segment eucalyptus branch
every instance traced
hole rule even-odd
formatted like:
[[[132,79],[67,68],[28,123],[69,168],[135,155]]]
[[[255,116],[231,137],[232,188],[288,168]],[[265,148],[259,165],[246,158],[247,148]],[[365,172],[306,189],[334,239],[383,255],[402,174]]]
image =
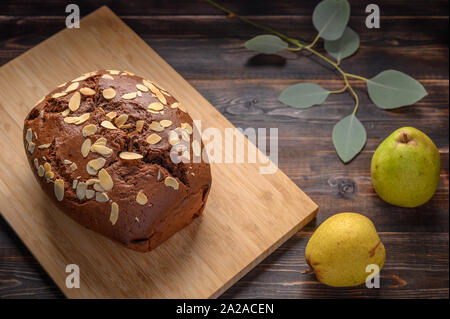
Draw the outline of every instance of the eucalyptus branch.
[[[363,148],[367,139],[365,128],[356,116],[359,105],[359,97],[349,81],[349,77],[366,83],[369,96],[375,105],[382,109],[392,109],[413,104],[423,98],[427,93],[420,83],[404,73],[393,70],[387,70],[382,72],[370,79],[344,71],[340,66],[341,60],[351,56],[358,50],[360,41],[357,33],[347,26],[350,13],[350,6],[347,0],[323,0],[315,7],[312,17],[313,24],[318,33],[311,43],[291,37],[241,16],[212,0],[204,0],[226,13],[231,17],[235,17],[244,22],[270,34],[257,36],[244,43],[248,49],[268,54],[272,54],[285,50],[296,52],[305,50],[318,57],[333,67],[343,78],[345,85],[342,89],[332,91],[326,90],[314,83],[299,83],[286,88],[280,95],[279,100],[292,107],[301,108],[306,108],[323,103],[330,94],[342,93],[348,90],[353,96],[355,102],[353,112],[336,123],[333,129],[332,136],[333,143],[340,158],[345,164],[353,159]],[[336,62],[313,48],[321,37],[324,41],[324,50],[337,61]]]

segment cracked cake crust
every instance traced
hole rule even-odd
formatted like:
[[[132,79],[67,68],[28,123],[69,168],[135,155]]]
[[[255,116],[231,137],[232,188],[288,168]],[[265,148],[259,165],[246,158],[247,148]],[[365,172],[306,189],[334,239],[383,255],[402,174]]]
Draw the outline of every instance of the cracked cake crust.
[[[168,92],[155,83],[130,73],[111,70],[102,70],[88,73],[61,85],[46,96],[32,109],[25,119],[23,134],[25,148],[30,166],[44,191],[68,216],[86,227],[118,241],[132,249],[145,252],[153,249],[188,224],[203,211],[211,185],[210,164],[191,160],[200,157],[202,142],[194,140],[193,122],[183,106]],[[170,159],[171,148],[182,144],[186,146],[178,153],[191,161],[176,164]]]

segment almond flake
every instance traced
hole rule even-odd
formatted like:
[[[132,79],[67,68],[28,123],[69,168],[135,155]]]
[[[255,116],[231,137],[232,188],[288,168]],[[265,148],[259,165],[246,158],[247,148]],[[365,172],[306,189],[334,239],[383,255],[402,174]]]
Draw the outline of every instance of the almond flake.
[[[121,71],[115,70],[107,70],[110,74],[114,75],[118,75],[120,72]]]
[[[31,128],[28,128],[26,134],[25,140],[29,143],[32,142],[32,137],[33,133]]]
[[[47,162],[45,163],[44,164],[44,168],[46,172],[52,171],[51,170],[51,165]]]
[[[35,143],[33,142],[29,142],[28,145],[28,151],[32,154],[34,151],[35,147]]]
[[[88,137],[83,143],[81,147],[81,151],[83,158],[86,158],[88,156],[91,146],[91,141]]]
[[[121,115],[115,119],[115,123],[117,127],[119,127],[124,124],[125,124],[128,119],[128,115],[127,114],[123,114]]]
[[[56,99],[60,97],[66,96],[68,93],[66,92],[56,92],[58,93],[54,93],[51,97],[55,99]]]
[[[97,145],[107,146],[106,145],[107,141],[106,138],[102,137],[100,137],[100,138],[96,140],[94,144]]]
[[[99,202],[107,202],[109,199],[107,194],[103,192],[96,192],[96,201]]]
[[[101,126],[106,128],[109,129],[117,129],[117,127],[109,121],[105,121],[107,120],[101,122]]]
[[[144,85],[140,84],[136,84],[136,88],[141,91],[143,92],[147,92],[149,91],[148,87],[147,87]]]
[[[148,201],[148,199],[146,195],[141,191],[137,194],[136,201],[137,203],[141,205],[145,205]]]
[[[113,181],[111,177],[107,171],[103,168],[99,171],[99,172],[98,176],[100,181],[100,185],[107,191],[111,190],[113,187]]]
[[[101,169],[105,165],[106,161],[104,158],[98,158],[93,160],[92,160],[87,163],[87,165],[91,167],[95,170],[97,171]]]
[[[194,133],[193,132],[192,126],[188,123],[182,123],[180,124],[181,128],[183,128],[190,134]]]
[[[79,117],[65,117],[64,119],[64,123],[65,122],[69,124],[74,124],[79,121]]]
[[[38,171],[38,176],[41,177],[44,175],[45,171],[44,167],[42,166],[44,165],[40,165]]]
[[[110,112],[106,114],[106,118],[108,121],[112,121],[112,119],[114,119],[117,115],[117,113],[113,111]]]
[[[76,189],[78,184],[78,180],[76,178],[74,181],[73,179],[72,188],[75,189]]]
[[[165,130],[164,129],[159,122],[153,121],[155,122],[152,122],[149,126],[150,129],[157,132],[161,132]]]
[[[158,134],[152,133],[154,134],[149,135],[146,140],[147,142],[148,143],[152,145],[157,144],[159,141],[160,143],[161,138]]]
[[[76,163],[72,163],[70,166],[70,168],[73,172],[74,171],[78,168]]]
[[[136,94],[137,96],[136,92],[129,92],[131,93],[127,93],[123,95],[122,96],[123,99],[127,99],[127,100],[136,98]]]
[[[61,113],[62,116],[65,117],[70,113],[70,109],[68,108],[63,111]]]
[[[142,92],[140,91],[135,92],[137,93],[137,96],[142,97]]]
[[[56,197],[58,201],[62,201],[64,196],[64,181],[61,179],[56,179],[54,185],[54,192]]]
[[[165,95],[169,97],[171,97],[171,94],[166,91],[162,90],[161,92]]]
[[[113,224],[111,225],[115,225],[118,219],[119,209],[119,207],[117,203],[113,202],[111,205],[110,222]]]
[[[136,130],[137,132],[141,132],[143,128],[144,124],[144,121],[142,120],[138,120],[136,123]]]
[[[97,130],[97,126],[93,124],[89,124],[85,126],[84,126],[82,130],[82,134],[84,138],[85,137],[95,134]]]
[[[44,110],[41,110],[40,113],[40,118],[43,119],[44,119]]]
[[[113,99],[116,95],[116,91],[112,88],[108,88],[104,90],[103,90],[102,94],[104,98],[108,100]]]
[[[54,177],[54,173],[51,171],[46,171],[48,172],[44,172],[46,173],[44,174],[47,180],[47,182],[51,182],[49,181],[52,180]]]
[[[174,109],[178,108],[179,104],[180,103],[176,102],[172,104],[171,104],[170,108]]]
[[[99,183],[99,180],[94,178],[92,178],[86,181],[86,185],[88,186],[92,185],[96,183]]]
[[[72,161],[68,160],[64,160],[64,165],[68,165],[72,164]]]
[[[159,91],[155,93],[156,97],[159,99],[162,104],[166,104],[167,102],[165,96]]]
[[[59,88],[60,88],[66,85],[68,83],[66,82],[63,83],[57,86]]]
[[[77,197],[81,200],[85,198],[86,194],[86,183],[84,182],[79,182],[77,185],[76,189],[76,193]]]
[[[98,153],[105,157],[108,157],[112,155],[113,151],[112,149],[102,145],[98,144],[95,144],[91,146],[90,150],[93,152]]]
[[[115,80],[114,79],[111,75],[107,74],[105,74],[101,77],[105,79]]]
[[[86,191],[86,198],[88,199],[92,199],[95,195],[96,192],[94,190],[88,189]]]
[[[143,156],[139,154],[131,152],[121,152],[119,155],[120,158],[126,160],[134,160],[143,158]]]
[[[180,103],[178,103],[178,106],[177,106],[179,110],[183,111],[184,113],[188,113],[187,112],[184,106]]]
[[[85,74],[83,75],[82,75],[72,80],[71,82],[77,82],[82,81],[88,78],[89,77],[91,76],[89,74]]]
[[[40,169],[39,168],[39,162],[38,158],[35,158],[34,161],[33,160],[36,170]]]
[[[79,86],[79,83],[77,82],[75,82],[71,84],[66,88],[65,92],[68,93],[75,91]]]
[[[158,90],[150,81],[144,80],[143,81],[144,85],[148,87],[152,93],[154,93],[159,92],[159,88]]]
[[[69,101],[69,109],[73,112],[74,112],[79,108],[81,100],[81,96],[79,92],[75,92],[72,96]]]
[[[80,116],[79,115],[78,121],[74,124],[79,125],[87,121],[90,117],[90,113],[85,113]]]
[[[178,190],[179,186],[179,184],[177,180],[172,177],[171,178],[170,176],[165,178],[164,182],[166,186],[171,187],[175,190]]]
[[[95,190],[99,192],[105,192],[105,189],[101,186],[100,182],[96,182],[93,187],[94,187]]]
[[[166,128],[172,125],[172,121],[168,120],[161,120],[160,123],[162,127]]]
[[[92,89],[87,87],[84,87],[79,90],[80,93],[86,96],[91,96],[96,94],[96,91]]]

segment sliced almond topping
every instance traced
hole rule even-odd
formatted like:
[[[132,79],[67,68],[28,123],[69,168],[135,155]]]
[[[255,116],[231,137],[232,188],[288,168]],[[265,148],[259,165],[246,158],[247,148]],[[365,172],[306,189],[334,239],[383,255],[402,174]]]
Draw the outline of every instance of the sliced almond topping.
[[[104,158],[99,158],[92,160],[86,164],[92,168],[97,171],[101,169],[105,165],[106,161]]]
[[[172,125],[172,121],[168,120],[161,120],[160,123],[162,127],[166,128]]]
[[[65,96],[69,93],[65,92],[56,92],[58,93],[54,93],[51,97],[55,99]]]
[[[85,198],[86,194],[86,192],[87,186],[86,188],[86,183],[82,182],[77,183],[76,192],[77,197],[81,200]]]
[[[100,185],[107,191],[108,191],[112,189],[114,184],[112,179],[108,172],[103,168],[99,171],[98,177],[99,175]]]
[[[164,182],[166,186],[171,187],[175,190],[178,190],[179,186],[179,184],[177,180],[172,177],[171,178],[170,176],[165,178]]]
[[[108,157],[112,155],[113,151],[112,149],[102,145],[98,144],[95,144],[91,146],[90,150],[93,152],[98,153],[105,157]]]
[[[99,180],[94,178],[92,178],[86,181],[86,185],[88,186],[92,185],[96,183],[99,183]]]
[[[107,74],[105,74],[101,77],[105,79],[115,80],[114,79],[111,75]]]
[[[26,133],[26,137],[25,138],[28,143],[32,142],[32,137],[33,133],[31,128],[28,128]]]
[[[181,128],[183,128],[190,134],[194,133],[193,132],[192,126],[188,123],[182,123],[180,124]]]
[[[107,194],[103,192],[96,192],[96,196],[95,194],[96,200],[98,202],[107,202],[109,199]]]
[[[83,137],[87,137],[96,133],[97,129],[97,126],[93,124],[89,124],[85,126],[84,126],[82,130],[82,133]]]
[[[79,92],[75,92],[72,96],[69,101],[69,109],[73,112],[75,112],[79,108],[81,100],[81,96]]]
[[[169,97],[171,97],[171,94],[166,91],[161,91],[163,94]]]
[[[65,92],[68,93],[75,91],[79,86],[79,83],[77,82],[75,82],[71,84],[66,88]]]
[[[201,152],[201,148],[200,144],[198,140],[194,140],[192,143],[192,147],[194,156],[198,157],[199,155],[200,157]]]
[[[29,142],[28,147],[28,151],[32,154],[34,151],[35,147],[35,143],[33,142]]]
[[[41,110],[40,113],[40,118],[43,119],[44,119],[44,110]]]
[[[109,121],[105,121],[107,120],[101,122],[101,126],[106,128],[109,129],[117,129],[117,127]]]
[[[177,106],[179,110],[183,111],[184,113],[188,113],[187,112],[184,106],[180,103],[178,103],[178,106]]]
[[[88,189],[86,191],[86,198],[88,199],[92,199],[95,195],[96,192],[94,190]]]
[[[159,102],[154,102],[150,104],[149,103],[148,108],[149,110],[158,111],[159,111],[163,110],[164,106]]]
[[[173,131],[170,131],[168,136],[169,142],[172,145],[174,145],[178,143],[179,141],[179,137],[177,132],[172,130]]]
[[[115,123],[117,127],[119,127],[124,124],[125,124],[128,119],[128,115],[126,114],[121,114],[120,116],[115,119]]]
[[[82,75],[78,77],[77,78],[72,80],[71,82],[75,82],[82,81],[86,79],[91,75],[89,74],[85,74],[83,75]]]
[[[96,140],[94,144],[97,145],[107,146],[106,145],[107,141],[105,137],[100,137],[100,138]]]
[[[156,97],[160,100],[161,103],[165,105],[167,102],[165,96],[159,91],[155,93]]]
[[[148,143],[153,145],[158,143],[161,139],[161,138],[158,134],[154,133],[150,135],[149,135],[146,140],[147,142]]]
[[[158,90],[150,81],[144,80],[143,81],[144,85],[148,87],[149,88],[151,92],[155,94],[157,92],[159,92],[159,88]]]
[[[78,168],[76,163],[72,163],[70,166],[70,168],[73,172],[74,171]]]
[[[176,102],[172,104],[171,104],[170,108],[174,109],[178,108],[179,104],[180,103]]]
[[[86,167],[86,170],[89,175],[95,175],[93,176],[97,175],[98,171],[99,170],[96,170],[89,165],[87,163]]]
[[[79,117],[77,122],[74,124],[79,125],[87,121],[90,117],[90,113],[85,113],[83,114]]]
[[[136,128],[137,132],[141,132],[143,128],[144,124],[144,121],[142,120],[138,120],[136,123]]]
[[[51,170],[51,165],[47,162],[45,163],[44,164],[44,168],[46,172],[52,171]]]
[[[100,107],[98,108],[100,112],[104,115],[105,115],[105,112],[102,107]]]
[[[132,123],[127,123],[129,124],[123,124],[119,126],[119,128],[126,129],[131,128],[133,126]]]
[[[137,93],[137,96],[142,97],[142,92],[140,91],[135,92]]]
[[[111,205],[110,221],[114,226],[117,221],[118,219],[119,210],[119,207],[117,203],[113,202]]]
[[[145,86],[141,84],[136,84],[136,88],[141,91],[143,92],[147,92],[149,91],[148,87]]]
[[[165,130],[164,129],[159,122],[153,121],[155,122],[152,122],[149,126],[150,129],[157,132],[161,132]]]
[[[54,185],[54,192],[56,197],[58,201],[62,201],[64,196],[64,181],[61,179],[56,179]]]
[[[103,90],[102,94],[104,98],[108,100],[113,99],[116,95],[116,91],[112,88],[108,88],[104,90]]]
[[[122,96],[123,99],[132,99],[136,98],[137,94],[136,92],[129,92],[131,93],[127,93],[123,95]]]
[[[91,146],[91,141],[88,137],[83,143],[81,147],[81,151],[83,158],[86,158],[88,156]]]
[[[81,94],[85,95],[86,96],[91,96],[96,94],[96,91],[90,88],[86,87],[84,87],[79,90]]]
[[[57,86],[59,88],[60,88],[66,85],[68,83],[66,82],[63,83]]]
[[[75,189],[77,188],[78,180],[76,179],[74,180],[73,181],[72,188]]]
[[[79,121],[79,117],[65,117],[64,119],[64,123],[65,122],[69,124],[74,124]]]
[[[136,201],[137,203],[141,205],[145,205],[148,201],[148,199],[146,195],[141,191],[137,194]]]
[[[95,190],[99,192],[105,192],[105,189],[101,186],[100,182],[96,182],[93,187],[94,187]]]
[[[47,180],[48,183],[51,179],[55,178],[54,177],[54,173],[51,171],[46,171],[48,172],[44,172],[46,173],[44,174]]]
[[[68,165],[72,164],[72,161],[66,159],[65,161],[64,159],[64,165]]]
[[[131,152],[121,152],[119,155],[120,158],[126,160],[134,160],[143,158],[143,156],[139,154]]]
[[[118,75],[120,72],[121,71],[115,70],[107,70],[110,74],[114,75]]]
[[[68,108],[63,111],[61,113],[62,116],[65,117],[70,113],[70,109]]]
[[[38,158],[36,158],[34,160],[34,164],[37,171],[39,168],[39,162]]]
[[[112,121],[112,119],[114,119],[117,115],[118,114],[114,111],[112,111],[106,114],[106,118],[108,121]]]
[[[40,165],[38,171],[38,176],[41,177],[44,175],[45,171],[44,167],[42,166],[44,165]]]

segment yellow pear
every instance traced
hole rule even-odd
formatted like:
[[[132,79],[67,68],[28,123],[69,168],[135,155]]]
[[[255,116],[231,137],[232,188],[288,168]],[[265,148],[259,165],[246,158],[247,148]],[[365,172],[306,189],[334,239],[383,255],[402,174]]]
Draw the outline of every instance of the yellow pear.
[[[438,149],[430,138],[422,132],[412,127],[404,127],[395,131],[380,144],[372,157],[371,168],[372,183],[377,194],[385,201],[391,204],[403,207],[417,207],[427,202],[434,194],[438,186],[440,174],[440,155]]]
[[[373,264],[378,266],[381,271],[385,261],[385,249],[371,220],[361,214],[353,213],[341,213],[333,216],[324,221],[316,230],[311,237],[306,247],[305,256],[307,262],[320,282],[326,285],[336,287],[356,286],[365,283],[367,277],[372,274],[373,270],[366,272],[366,266]]]

